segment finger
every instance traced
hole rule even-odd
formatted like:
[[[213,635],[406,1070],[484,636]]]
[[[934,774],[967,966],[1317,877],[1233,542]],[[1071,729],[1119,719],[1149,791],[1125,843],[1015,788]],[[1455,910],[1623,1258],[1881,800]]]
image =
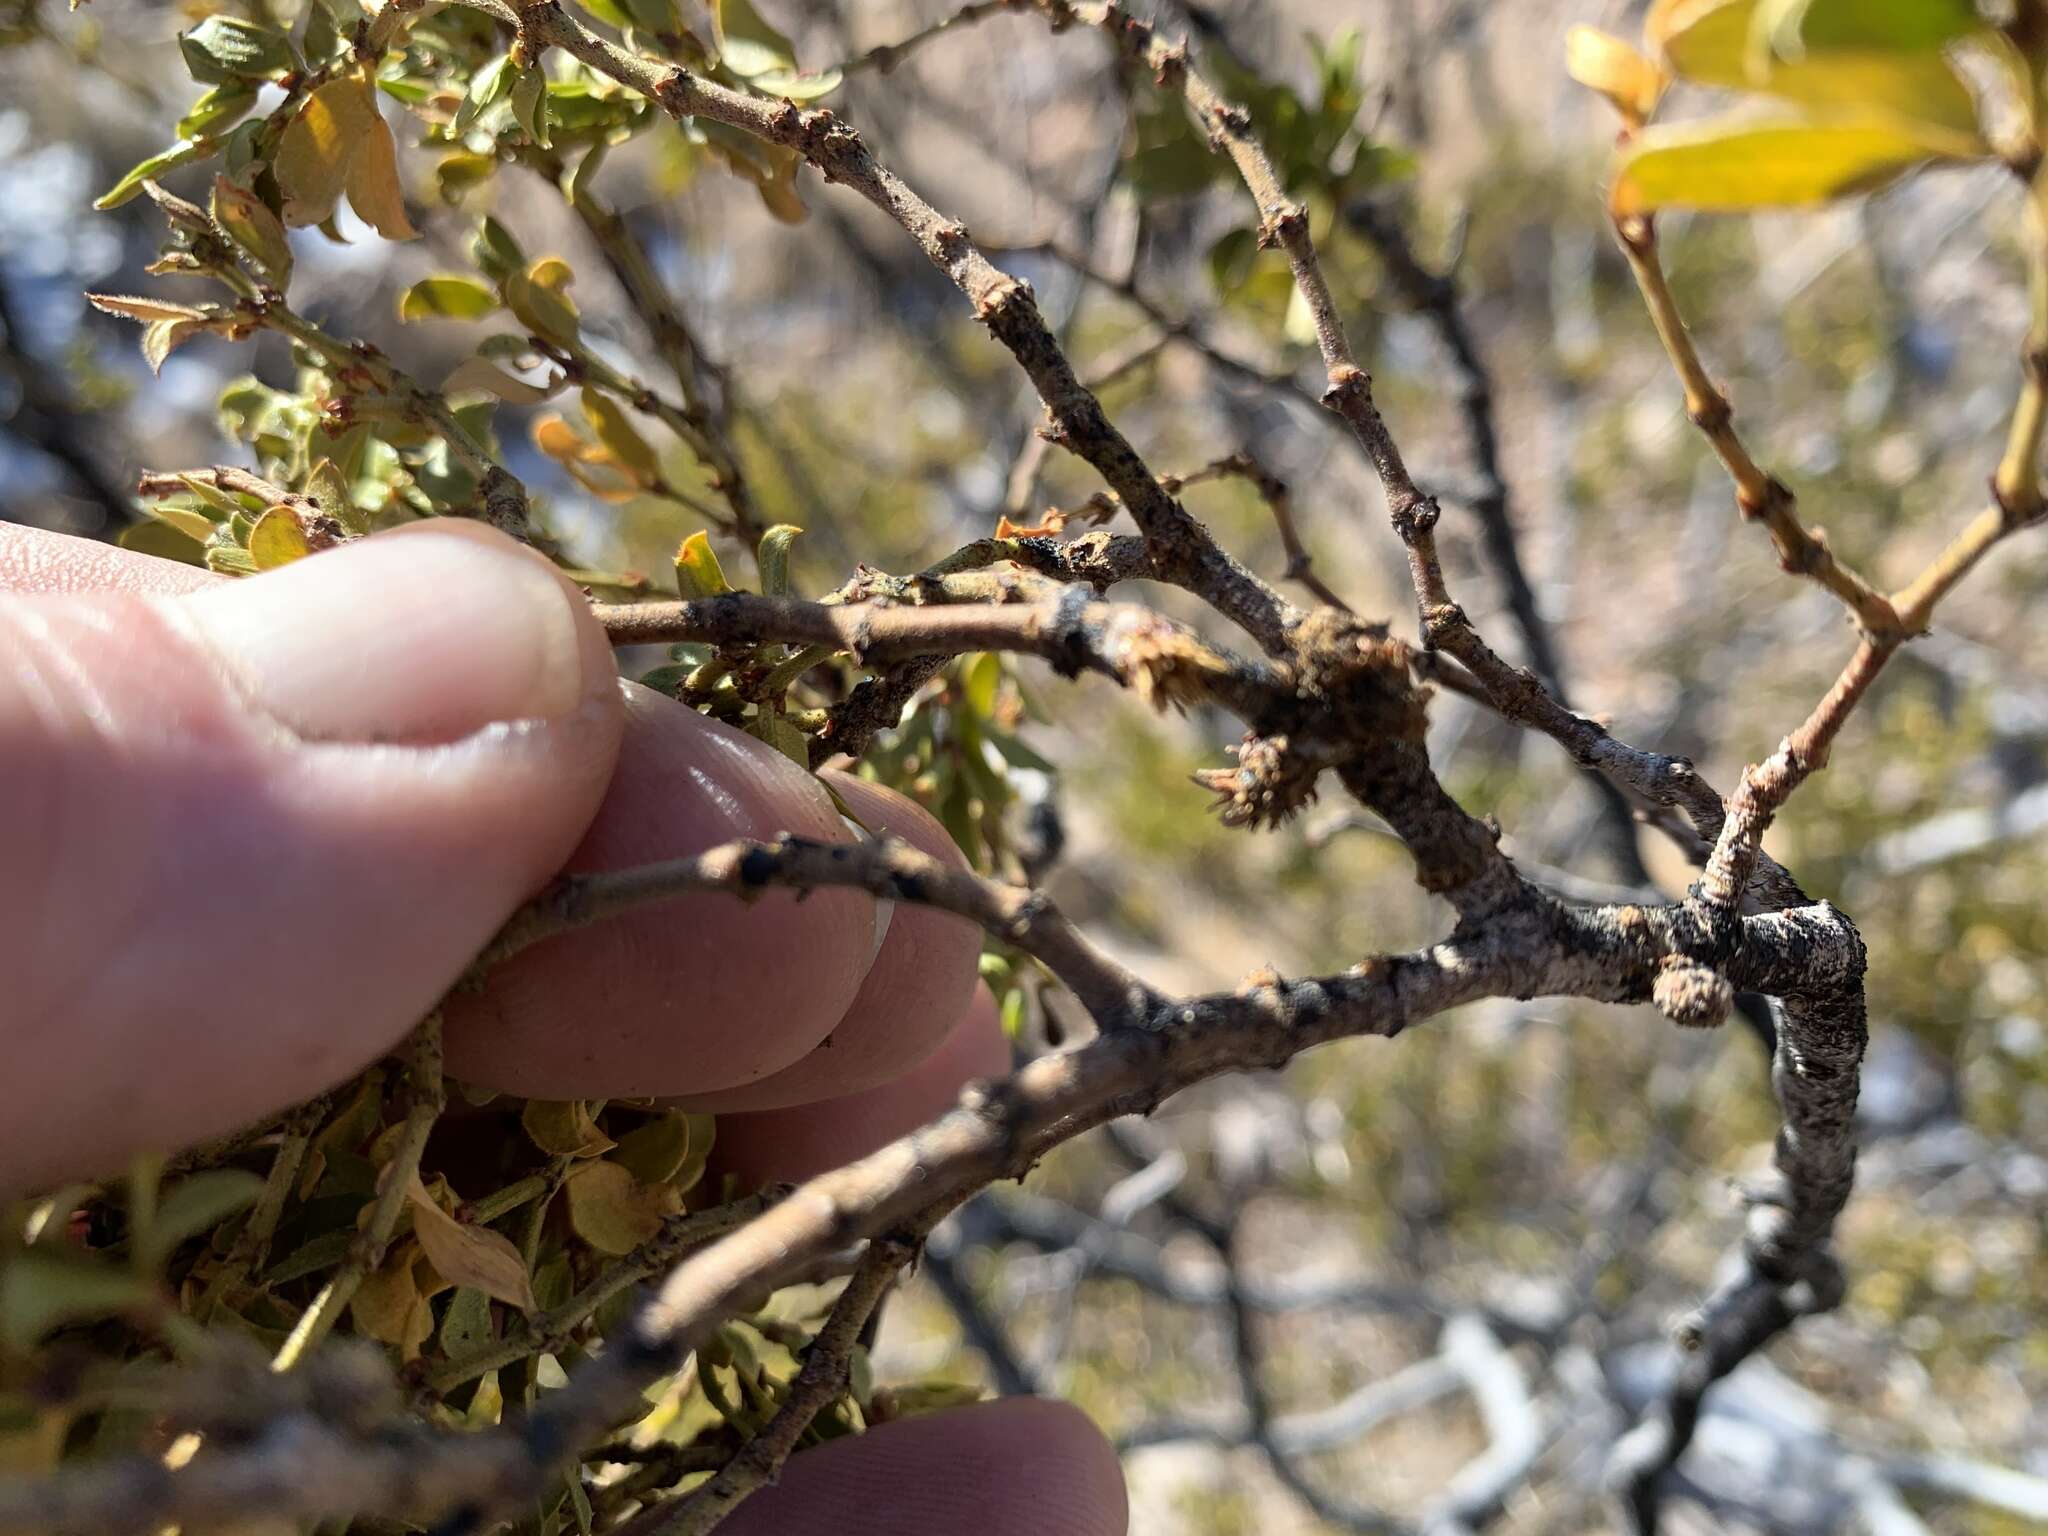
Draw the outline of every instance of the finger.
[[[684,1099],[678,1107],[719,1113],[777,1108],[847,1095],[884,1084],[908,1071],[934,1051],[965,1014],[976,983],[982,931],[972,922],[932,907],[900,901],[894,905],[882,946],[856,995],[828,1036],[799,1061],[754,1084]],[[970,866],[944,827],[919,805],[896,792],[841,772],[821,774],[857,820],[871,831],[898,837],[925,853],[962,870]]]
[[[732,1536],[1069,1536],[1124,1536],[1128,1526],[1127,1494],[1114,1450],[1084,1414],[1065,1403],[1011,1397],[923,1417],[886,1423],[858,1436],[838,1439],[790,1459],[777,1485],[743,1502],[720,1528]]]
[[[558,867],[596,810],[616,750],[621,714],[611,652],[577,591],[530,553],[478,525],[436,522],[369,539],[255,577],[176,597],[142,595],[151,578],[123,560],[101,568],[129,591],[0,598],[0,971],[9,981],[0,1023],[8,1064],[9,1111],[0,1121],[0,1183],[25,1187],[111,1167],[131,1154],[217,1134],[340,1081],[388,1049],[426,1012],[505,917]],[[47,557],[5,534],[13,580],[68,584]]]
[[[507,1092],[550,1099],[694,1094],[758,1080],[800,1059],[831,1031],[858,990],[876,951],[877,906],[865,892],[837,888],[807,895],[777,890],[745,904],[720,891],[668,900],[536,945],[493,971],[480,995],[451,1000],[446,1027],[449,1069],[463,1078]],[[575,870],[615,869],[693,854],[731,839],[792,835],[843,842],[853,838],[825,791],[809,773],[758,740],[643,687],[628,685],[626,742],[605,804],[568,866]]]
[[[712,1156],[713,1174],[732,1173],[743,1188],[758,1188],[777,1181],[800,1181],[847,1163],[910,1132],[953,1107],[966,1083],[1003,1076],[1011,1066],[1011,1046],[1002,1031],[996,1001],[985,986],[978,986],[965,1018],[924,1061],[889,1083],[859,1093],[794,1108],[719,1116]]]
[[[0,592],[31,594],[135,592],[169,595],[194,591],[224,582],[224,578],[195,566],[124,550],[116,546],[11,524],[0,531]]]

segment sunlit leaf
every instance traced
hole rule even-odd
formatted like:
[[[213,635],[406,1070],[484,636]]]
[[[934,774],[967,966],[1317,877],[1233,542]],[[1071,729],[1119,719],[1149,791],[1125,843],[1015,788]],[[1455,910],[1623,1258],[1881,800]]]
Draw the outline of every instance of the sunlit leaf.
[[[152,322],[146,326],[142,340],[142,352],[153,373],[160,374],[164,363],[175,350],[193,337],[210,329],[206,322],[181,319],[166,319]]]
[[[514,117],[534,143],[542,147],[550,146],[548,95],[546,77],[537,66],[518,73],[510,88],[510,99]]]
[[[1763,0],[1759,7],[1757,24],[1772,48],[1788,58],[1807,51],[1860,50],[1932,51],[1967,35],[1987,30],[1972,0]]]
[[[1646,24],[1646,35],[1668,66],[1684,78],[1703,84],[1763,93],[1810,106],[1858,113],[1889,112],[1949,130],[1957,138],[1947,147],[1955,154],[1984,153],[1973,97],[1941,52],[1873,49],[1812,50],[1799,59],[1782,58],[1756,42],[1758,0],[1683,0],[1655,8]]]
[[[1667,82],[1662,70],[1625,41],[1590,26],[1576,25],[1568,32],[1566,42],[1566,67],[1572,78],[1607,97],[1628,123],[1639,125],[1647,120],[1656,107]]]
[[[406,212],[398,174],[394,139],[390,129],[372,102],[362,141],[349,166],[344,185],[350,204],[358,216],[386,239],[403,242],[418,236]]]
[[[1912,125],[1885,118],[1841,123],[1798,119],[1775,121],[1712,119],[1701,122],[1651,127],[1635,137],[1619,161],[1610,200],[1618,215],[1639,214],[1674,206],[1723,211],[1816,205],[1880,188],[1911,169],[1942,157]]]
[[[633,425],[617,402],[599,391],[586,387],[580,393],[580,406],[586,421],[617,464],[644,489],[660,483],[661,473],[657,455],[652,447]]]
[[[163,517],[160,510],[157,515],[132,524],[121,532],[118,541],[121,548],[190,565],[204,565],[204,551],[202,543],[182,527]]]
[[[159,321],[184,319],[201,320],[208,318],[208,312],[195,306],[139,295],[86,293],[86,297],[91,304],[103,312],[147,323]]]
[[[213,217],[273,285],[281,290],[288,285],[294,261],[284,223],[256,193],[224,176],[216,176],[210,205]]]
[[[346,184],[353,159],[378,116],[368,83],[360,77],[350,76],[329,81],[310,94],[281,134],[272,167],[284,200],[283,219],[290,228],[317,225],[331,217]]]
[[[477,279],[459,275],[446,275],[427,278],[415,283],[404,292],[399,302],[399,318],[404,321],[415,321],[432,317],[442,317],[473,320],[495,311],[500,305],[498,295]]]
[[[512,271],[503,277],[503,292],[506,305],[531,332],[559,346],[575,346],[579,337],[579,321],[574,305],[556,288],[535,280],[531,272]]]
[[[103,212],[121,206],[139,194],[145,181],[154,179],[177,167],[210,156],[220,147],[220,140],[211,137],[180,142],[134,166],[110,190],[94,201],[93,208]]]
[[[287,38],[275,29],[226,14],[213,14],[179,37],[179,45],[192,78],[203,83],[218,84],[239,80],[273,78],[293,68],[295,63]]]
[[[779,524],[768,529],[761,537],[758,548],[758,561],[762,594],[770,596],[786,596],[792,593],[789,565],[792,545],[803,530],[795,525]]]
[[[191,140],[225,129],[249,111],[258,98],[259,88],[251,82],[236,80],[214,86],[197,99],[176,125],[180,139]]]
[[[685,598],[698,599],[718,596],[731,590],[706,533],[699,531],[688,536],[679,547],[675,559],[675,567],[680,594]]]
[[[794,49],[788,38],[766,22],[750,0],[714,0],[713,12],[715,35],[720,61],[735,74],[746,79],[797,71]]]
[[[247,549],[258,570],[273,569],[305,557],[311,550],[307,535],[296,511],[288,505],[280,504],[267,509],[257,521],[249,536]]]
[[[517,71],[510,54],[496,56],[472,74],[467,91],[454,119],[453,128],[458,134],[465,133],[480,112],[504,97],[509,92]]]
[[[442,383],[442,393],[451,395],[474,391],[485,392],[512,404],[534,404],[549,398],[560,383],[545,387],[528,383],[513,376],[482,357],[472,357],[456,367]]]

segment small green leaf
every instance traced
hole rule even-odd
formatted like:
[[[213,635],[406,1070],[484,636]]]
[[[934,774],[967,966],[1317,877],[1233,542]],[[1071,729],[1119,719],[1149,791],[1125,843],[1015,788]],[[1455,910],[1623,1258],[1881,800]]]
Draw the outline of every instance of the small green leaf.
[[[70,1322],[105,1316],[148,1302],[154,1293],[153,1283],[139,1275],[79,1256],[31,1250],[14,1254],[0,1270],[0,1341],[17,1350],[26,1351],[55,1329]]]
[[[439,1329],[439,1337],[444,1351],[452,1357],[474,1352],[494,1341],[489,1295],[480,1288],[465,1285],[457,1287],[450,1298]]]
[[[1987,29],[1972,0],[1767,0],[1758,8],[1758,25],[1767,32],[1771,46],[1784,57],[1796,57],[1803,52],[1871,49],[1913,52],[1938,50],[1952,41]]]
[[[552,1156],[595,1157],[611,1149],[615,1144],[597,1125],[586,1102],[581,1100],[559,1101],[529,1100],[522,1110],[521,1123],[527,1135],[541,1151]]]
[[[537,262],[531,272],[512,271],[503,276],[502,287],[506,306],[534,334],[559,346],[574,347],[579,341],[579,319],[574,305],[556,289],[535,280],[533,273],[539,272],[543,264]]]
[[[792,594],[789,565],[793,541],[804,531],[795,525],[779,524],[770,528],[762,535],[758,550],[762,594],[769,596],[787,596]]]
[[[719,596],[731,590],[706,533],[699,531],[684,539],[675,558],[675,568],[680,595],[687,599],[701,599]]]
[[[475,320],[489,314],[499,307],[499,296],[477,279],[459,275],[427,277],[404,291],[399,304],[399,319],[410,322],[435,317]]]
[[[482,357],[472,357],[456,367],[442,383],[442,391],[450,395],[476,391],[487,393],[512,404],[535,404],[549,398],[559,386],[559,380],[546,387],[529,384],[500,369]]]
[[[745,723],[746,730],[800,766],[809,767],[809,737],[785,716],[761,706]]]
[[[749,82],[755,89],[767,94],[797,102],[806,102],[818,99],[837,89],[843,82],[844,76],[840,69],[834,67],[818,71],[803,71],[792,69],[772,69],[752,77]]]
[[[517,242],[503,225],[493,217],[485,216],[471,245],[471,257],[488,277],[502,281],[512,272],[524,271],[526,260]]]
[[[1676,73],[1697,83],[1766,94],[1810,106],[1862,114],[1885,112],[1948,129],[1959,139],[1948,147],[1956,154],[1985,153],[1973,97],[1939,50],[1912,51],[1880,48],[1809,48],[1801,58],[1786,58],[1761,45],[1760,0],[1727,0],[1720,4],[1682,4],[1659,8],[1646,23],[1646,34]]]
[[[266,1285],[276,1286],[333,1268],[344,1261],[356,1238],[354,1229],[325,1233],[311,1239],[267,1270],[263,1277]]]
[[[215,14],[178,38],[191,77],[202,83],[219,84],[237,80],[264,79],[282,75],[296,66],[290,45],[285,35],[271,28],[225,14]]]
[[[626,1168],[612,1161],[600,1159],[579,1164],[563,1184],[570,1225],[583,1241],[604,1254],[625,1255],[657,1235],[666,1217],[681,1211],[681,1197],[672,1185],[649,1186],[639,1183]]]
[[[519,72],[510,89],[510,98],[514,117],[534,143],[542,147],[550,147],[547,81],[544,73],[538,66]]]
[[[93,207],[99,211],[107,211],[123,205],[139,193],[145,181],[155,179],[171,169],[208,157],[218,149],[220,140],[209,138],[184,140],[134,166],[113,187],[94,202]]]
[[[283,221],[256,193],[223,176],[216,176],[210,209],[214,218],[274,286],[281,290],[288,285],[294,259]]]
[[[714,0],[713,14],[715,34],[720,62],[743,79],[796,73],[797,66],[793,47],[788,38],[767,23],[749,0]]]
[[[594,1529],[594,1512],[587,1493],[583,1486],[580,1468],[572,1468],[566,1476],[566,1480],[570,1503],[574,1514],[579,1536],[592,1536]]]
[[[164,363],[175,350],[193,337],[206,331],[209,327],[203,322],[189,320],[167,319],[149,323],[145,328],[142,341],[142,352],[153,373],[160,375]]]
[[[682,1192],[692,1187],[701,1176],[714,1140],[715,1122],[711,1116],[670,1111],[650,1120],[623,1136],[612,1159],[628,1169],[638,1182],[647,1186],[674,1182]]]
[[[662,480],[658,459],[653,448],[640,434],[617,403],[599,391],[586,387],[579,393],[582,414],[615,463],[643,488],[651,488]]]
[[[131,525],[122,532],[118,540],[119,547],[140,553],[196,566],[204,564],[204,545],[183,529],[159,514]]]
[[[299,515],[290,506],[279,504],[268,509],[256,522],[249,535],[247,551],[257,570],[270,570],[303,558],[312,551]]]
[[[457,111],[453,125],[456,134],[465,133],[479,113],[504,97],[511,88],[516,75],[516,68],[510,55],[506,54],[494,58],[473,73],[465,96]]]
[[[212,538],[214,525],[242,511],[242,504],[196,475],[177,475],[204,504],[197,509],[186,506],[161,506],[155,511],[164,521],[200,541]]]
[[[239,1170],[215,1170],[195,1174],[181,1181],[162,1197],[152,1220],[133,1237],[133,1252],[144,1273],[151,1273],[183,1240],[211,1229],[226,1218],[254,1204],[264,1189],[264,1180],[252,1173]]]
[[[1673,206],[1719,211],[1816,205],[1880,188],[1913,168],[1944,157],[1913,125],[1889,118],[1851,121],[1711,119],[1679,125],[1653,126],[1635,137],[1620,159],[1611,199],[1617,215],[1635,215]]]
[[[258,88],[251,83],[237,80],[214,86],[197,99],[178,122],[177,131],[181,140],[190,140],[226,128],[247,113],[259,96]]]

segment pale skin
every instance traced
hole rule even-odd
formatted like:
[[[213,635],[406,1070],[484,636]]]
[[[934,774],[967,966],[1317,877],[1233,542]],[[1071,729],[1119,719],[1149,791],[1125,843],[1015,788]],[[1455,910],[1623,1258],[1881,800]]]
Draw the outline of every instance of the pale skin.
[[[0,1119],[0,1194],[106,1173],[133,1156],[216,1136],[342,1081],[397,1044],[513,909],[560,868],[609,868],[687,853],[736,836],[852,837],[818,782],[758,742],[617,678],[611,650],[575,590],[534,556],[478,525],[437,521],[239,583],[88,542],[0,525],[0,1048],[8,1059],[9,1113]],[[536,946],[448,1015],[449,1069],[510,1092],[665,1096],[720,1114],[724,1168],[754,1181],[800,1177],[868,1151],[944,1109],[964,1082],[1004,1071],[1009,1052],[974,976],[975,936],[960,920],[928,912],[878,914],[865,894],[843,890],[750,905],[704,895]],[[1114,1453],[1082,1415],[1063,1405],[1014,1399],[896,1424],[796,1459],[779,1485],[742,1505],[726,1530],[858,1536],[1121,1536],[1127,1509]],[[840,786],[861,820],[944,855],[945,835],[912,803],[868,785]]]

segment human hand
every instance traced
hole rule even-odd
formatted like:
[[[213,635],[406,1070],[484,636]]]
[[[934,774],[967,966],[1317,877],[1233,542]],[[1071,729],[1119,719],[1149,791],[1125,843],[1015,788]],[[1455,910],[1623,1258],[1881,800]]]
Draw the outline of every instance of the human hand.
[[[11,1093],[0,1127],[0,1188],[35,1188],[220,1134],[343,1081],[398,1043],[517,905],[560,868],[621,868],[748,836],[851,837],[821,785],[768,747],[647,690],[619,684],[609,648],[575,589],[533,556],[476,524],[415,525],[242,582],[60,536],[0,526],[0,970],[10,981],[0,1023]],[[1004,1070],[1008,1050],[973,973],[979,939],[963,920],[842,890],[740,903],[702,894],[534,946],[448,1009],[448,1070],[489,1087],[539,1097],[662,1095],[720,1116],[719,1165],[751,1182],[803,1177],[872,1149],[947,1107],[964,1081]],[[1116,1536],[1126,1519],[1114,1454],[1082,1416],[1058,1404],[1012,1400],[894,1424],[807,1454],[728,1523],[735,1532],[1053,1532]],[[948,857],[944,830],[904,798],[842,776],[835,786],[862,820]]]

